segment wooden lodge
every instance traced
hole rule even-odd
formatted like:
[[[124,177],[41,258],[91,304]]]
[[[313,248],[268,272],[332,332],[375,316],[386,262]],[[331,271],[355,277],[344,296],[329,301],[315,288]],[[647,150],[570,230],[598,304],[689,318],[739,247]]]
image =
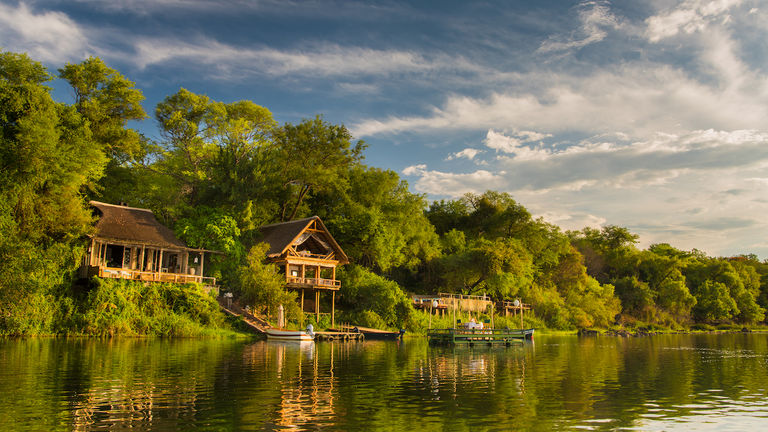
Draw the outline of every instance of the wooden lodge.
[[[175,236],[172,230],[158,222],[151,210],[90,201],[98,220],[80,270],[80,277],[119,278],[153,282],[198,283],[210,286],[216,286],[216,278],[204,277],[205,255],[214,251],[190,248]]]
[[[278,265],[284,274],[287,289],[299,291],[302,310],[306,312],[313,312],[318,320],[320,316],[320,296],[323,292],[331,294],[331,323],[335,325],[335,293],[340,289],[341,283],[336,278],[336,266],[349,263],[349,259],[331,235],[319,217],[314,217],[263,226],[259,228],[264,240],[270,247],[267,253],[267,260]],[[310,307],[307,311],[306,297],[309,297]]]

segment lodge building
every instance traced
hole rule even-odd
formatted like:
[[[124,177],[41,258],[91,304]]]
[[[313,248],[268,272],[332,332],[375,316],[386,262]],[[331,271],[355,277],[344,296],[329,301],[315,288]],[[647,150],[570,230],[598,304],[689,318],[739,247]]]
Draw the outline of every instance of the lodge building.
[[[349,263],[348,258],[318,216],[259,227],[264,242],[268,243],[270,247],[267,253],[267,260],[277,265],[285,276],[286,289],[298,291],[302,311],[314,313],[318,321],[321,314],[319,305],[321,293],[331,294],[331,323],[335,324],[335,296],[342,283],[336,279],[336,266]]]
[[[210,254],[218,252],[201,249],[190,248],[175,236],[172,230],[158,222],[151,210],[90,201],[98,220],[80,270],[80,277],[119,278],[144,281],[184,283],[194,282],[213,287],[217,284],[215,278],[204,276],[206,253]]]

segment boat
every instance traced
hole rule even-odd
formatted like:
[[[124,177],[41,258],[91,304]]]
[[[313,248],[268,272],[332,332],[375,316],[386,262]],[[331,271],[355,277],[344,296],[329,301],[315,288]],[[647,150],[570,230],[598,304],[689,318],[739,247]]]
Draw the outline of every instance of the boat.
[[[389,331],[377,329],[361,327],[356,327],[352,330],[363,335],[366,340],[395,340],[402,339],[405,332],[404,328],[399,331]]]
[[[428,331],[429,342],[433,344],[467,344],[471,345],[480,344],[486,344],[490,345],[499,344],[509,345],[512,343],[519,343],[525,340],[533,340],[534,328],[524,329],[511,329],[507,328],[503,329],[477,328],[452,328],[450,329],[436,329]]]
[[[264,330],[269,340],[279,340],[298,341],[302,342],[307,341],[313,341],[315,337],[312,325],[310,323],[305,330],[289,330],[277,328],[269,328]]]

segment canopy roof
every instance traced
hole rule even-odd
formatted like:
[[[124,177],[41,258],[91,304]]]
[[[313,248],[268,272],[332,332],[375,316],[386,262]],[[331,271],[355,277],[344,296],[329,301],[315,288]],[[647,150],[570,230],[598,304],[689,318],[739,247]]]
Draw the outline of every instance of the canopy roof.
[[[303,244],[307,242],[311,242],[310,248],[314,249],[318,247],[327,248],[333,251],[335,255],[335,259],[341,264],[345,264],[350,261],[318,216],[313,216],[308,218],[262,226],[259,229],[263,236],[263,240],[270,245],[267,256],[271,258],[279,257],[286,253],[290,246]],[[316,228],[320,231],[308,231],[314,221]]]
[[[96,201],[89,202],[95,208],[99,218],[96,224],[95,238],[99,238],[172,249],[189,249],[184,242],[176,237],[172,230],[158,222],[151,210],[104,203]]]

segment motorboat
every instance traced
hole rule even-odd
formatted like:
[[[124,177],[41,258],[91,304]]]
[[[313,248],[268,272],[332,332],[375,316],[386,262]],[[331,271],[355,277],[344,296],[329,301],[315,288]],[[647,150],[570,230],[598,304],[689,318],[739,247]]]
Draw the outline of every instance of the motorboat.
[[[305,330],[290,330],[278,328],[270,328],[265,330],[268,339],[273,340],[304,341],[314,341],[315,335],[313,327],[310,323]]]

